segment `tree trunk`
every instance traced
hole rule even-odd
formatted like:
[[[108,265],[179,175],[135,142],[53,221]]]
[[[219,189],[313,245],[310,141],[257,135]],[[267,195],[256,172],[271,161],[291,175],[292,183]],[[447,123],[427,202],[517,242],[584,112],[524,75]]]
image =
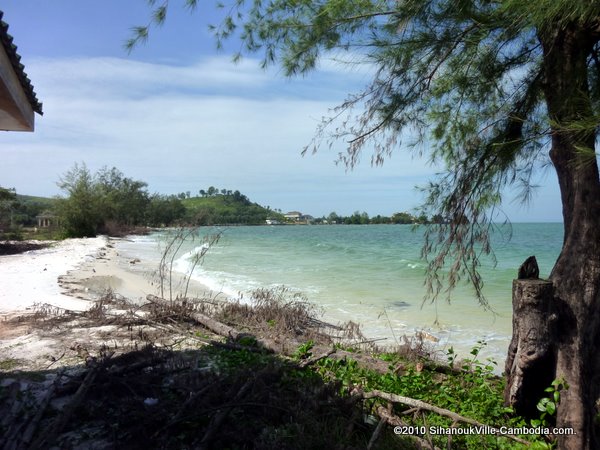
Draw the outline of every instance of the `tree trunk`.
[[[540,415],[537,409],[537,403],[544,395],[544,389],[550,385],[554,379],[554,373],[556,365],[556,351],[557,329],[553,286],[551,282],[537,279],[513,280],[513,334],[506,361],[505,370],[507,381],[504,395],[505,403],[513,407],[518,414],[530,418],[536,418]]]
[[[600,183],[597,160],[594,151],[596,136],[594,128],[576,130],[574,125],[579,121],[579,125],[594,118],[589,92],[587,62],[593,47],[600,37],[597,30],[583,23],[573,23],[569,25],[559,24],[537,32],[543,47],[544,65],[544,93],[552,130],[552,145],[550,156],[557,173],[562,198],[564,225],[564,241],[561,253],[551,273],[558,316],[557,354],[555,375],[557,379],[563,378],[569,387],[562,391],[556,422],[557,426],[573,428],[575,435],[559,437],[558,448],[563,449],[594,449],[599,447],[597,428],[594,422],[596,412],[595,405],[599,392],[600,359],[597,354],[600,343]]]

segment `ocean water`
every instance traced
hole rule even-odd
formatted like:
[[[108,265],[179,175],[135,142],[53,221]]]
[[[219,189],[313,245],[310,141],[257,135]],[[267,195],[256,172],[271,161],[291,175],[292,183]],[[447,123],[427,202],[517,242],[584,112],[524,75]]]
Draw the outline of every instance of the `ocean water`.
[[[511,334],[511,287],[519,266],[530,255],[536,255],[542,278],[547,277],[560,251],[563,231],[562,224],[514,224],[493,235],[497,264],[485,259],[481,272],[485,283],[484,292],[493,311],[488,311],[478,305],[472,290],[468,285],[460,285],[453,292],[449,303],[442,297],[435,303],[423,303],[425,262],[419,257],[423,240],[423,230],[414,231],[410,225],[233,227],[220,229],[202,229],[201,233],[223,232],[219,242],[209,249],[201,265],[194,269],[192,277],[213,290],[228,296],[249,298],[251,291],[257,288],[286,286],[290,291],[300,293],[322,310],[324,319],[333,322],[353,321],[360,323],[366,337],[386,339],[380,343],[394,345],[403,335],[411,336],[423,331],[434,340],[433,350],[441,358],[451,345],[462,357],[468,357],[470,349],[480,340],[487,342],[482,358],[490,357],[497,361],[501,372]],[[164,232],[135,238],[133,242],[122,244],[121,251],[132,257],[142,257],[147,265],[158,264]],[[191,256],[204,245],[198,238],[183,245],[174,261],[174,269],[183,273],[189,271]]]

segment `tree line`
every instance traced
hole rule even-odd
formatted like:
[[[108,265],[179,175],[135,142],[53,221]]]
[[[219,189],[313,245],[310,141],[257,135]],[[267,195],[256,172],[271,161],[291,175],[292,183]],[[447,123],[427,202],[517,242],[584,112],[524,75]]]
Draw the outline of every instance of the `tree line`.
[[[53,217],[53,224],[59,224],[55,237],[90,237],[98,234],[121,235],[129,233],[140,227],[157,227],[181,225],[245,224],[250,225],[264,224],[268,217],[281,215],[250,201],[240,190],[218,189],[213,186],[199,190],[200,197],[191,197],[190,192],[171,195],[148,192],[148,183],[125,176],[119,169],[105,167],[93,173],[83,164],[75,164],[57,183],[64,195],[55,199],[36,197],[18,196],[15,189],[0,188],[0,239],[18,239],[22,237],[23,227],[37,227],[37,216],[48,213]]]
[[[339,215],[335,212],[332,212],[327,216],[315,219],[313,223],[357,225],[376,224],[422,224],[439,223],[443,222],[441,216],[434,216],[430,219],[425,215],[416,216],[408,212],[401,212],[395,213],[391,216],[386,216],[378,215],[370,217],[368,213],[364,212],[355,211],[352,215],[348,216]]]
[[[219,189],[213,186],[211,186],[205,190],[206,189],[200,189],[198,192],[200,197],[204,198],[208,197],[227,196],[232,197],[236,201],[244,202],[249,203],[249,199],[245,195],[241,194],[239,190],[234,191],[229,189]],[[186,191],[178,194],[177,193],[177,197],[182,200],[193,198],[191,191]]]
[[[284,224],[285,219],[281,211],[263,207],[250,201],[248,197],[237,190],[219,189],[213,186],[199,190],[200,197],[191,197],[190,191],[172,195],[149,193],[146,182],[129,178],[116,168],[103,168],[93,173],[83,164],[76,164],[63,175],[57,183],[65,195],[56,199],[36,197],[18,196],[14,189],[0,188],[0,239],[20,239],[22,227],[37,227],[37,216],[46,213],[53,215],[63,237],[75,237],[94,236],[98,234],[119,235],[130,233],[138,227],[158,227],[178,225],[212,225],[216,224],[257,225],[265,224],[267,219],[275,219]],[[401,212],[388,216],[378,215],[371,217],[365,212],[356,211],[350,216],[339,215],[335,212],[312,221],[317,224],[417,224],[442,223],[440,216],[429,219],[424,215],[417,216],[407,212]]]

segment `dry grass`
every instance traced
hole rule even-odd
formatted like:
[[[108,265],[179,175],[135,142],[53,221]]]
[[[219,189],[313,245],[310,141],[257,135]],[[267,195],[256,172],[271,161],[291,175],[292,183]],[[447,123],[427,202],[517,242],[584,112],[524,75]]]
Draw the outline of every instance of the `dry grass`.
[[[245,331],[266,336],[275,336],[285,337],[296,340],[311,340],[326,343],[330,343],[330,337],[326,333],[326,324],[317,319],[318,311],[316,307],[299,294],[292,293],[284,287],[273,289],[258,289],[251,293],[251,303],[244,302],[240,299],[230,302],[221,302],[212,313],[216,319]]]

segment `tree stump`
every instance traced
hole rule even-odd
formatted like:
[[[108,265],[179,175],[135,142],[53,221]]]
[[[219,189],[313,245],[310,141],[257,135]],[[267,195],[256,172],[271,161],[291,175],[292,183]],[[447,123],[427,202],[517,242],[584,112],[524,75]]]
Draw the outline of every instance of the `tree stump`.
[[[554,291],[552,282],[539,279],[518,279],[513,281],[512,301],[513,305],[513,332],[505,367],[505,374],[507,378],[507,383],[504,394],[505,405],[513,407],[518,414],[531,418],[539,417],[539,413],[536,408],[538,402],[544,395],[544,389],[550,386],[555,377],[556,349],[552,343],[557,342],[554,337],[557,332],[556,324],[558,316],[554,299]]]

